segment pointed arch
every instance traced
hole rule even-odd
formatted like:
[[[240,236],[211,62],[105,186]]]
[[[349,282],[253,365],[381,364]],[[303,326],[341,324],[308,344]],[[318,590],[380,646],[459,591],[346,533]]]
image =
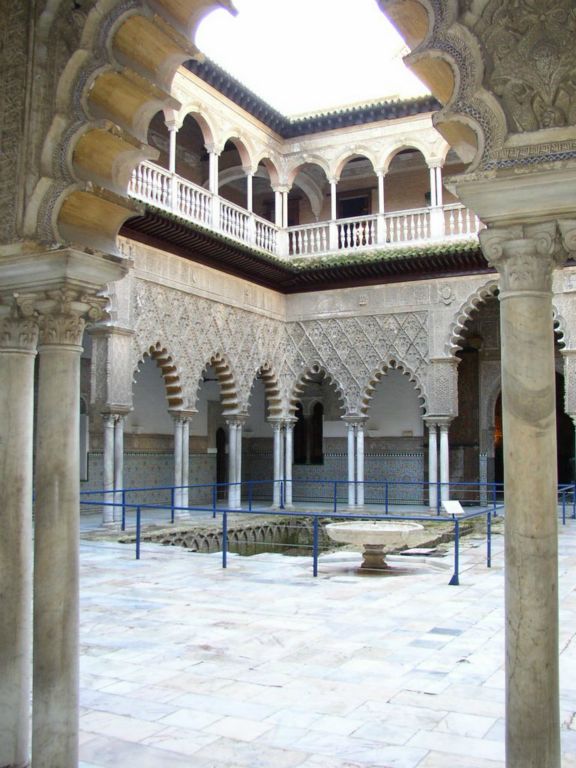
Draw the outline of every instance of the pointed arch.
[[[266,362],[258,368],[255,374],[255,378],[258,377],[262,380],[264,386],[269,418],[274,419],[282,417],[283,413],[282,399],[280,386],[278,376],[270,363]]]
[[[344,393],[342,385],[331,372],[319,362],[314,362],[304,368],[291,388],[288,400],[288,412],[290,417],[295,418],[296,410],[300,399],[304,393],[305,388],[308,383],[312,383],[312,377],[322,374],[324,379],[334,388],[340,401],[342,409],[346,415],[349,409],[348,399]]]
[[[203,367],[201,373],[205,371],[209,366],[213,368],[220,386],[220,399],[222,407],[222,413],[224,417],[228,417],[239,414],[241,412],[238,394],[238,386],[231,366],[225,356],[220,353],[215,353],[206,363]],[[200,377],[197,386],[195,407],[198,407],[199,388],[202,382]]]
[[[168,403],[169,409],[178,409],[183,407],[183,392],[180,372],[172,356],[159,341],[154,344],[149,346],[140,357],[136,370],[138,370],[147,357],[153,360],[159,369],[163,379]],[[134,379],[136,375],[135,370]]]
[[[497,279],[491,279],[490,281],[474,291],[460,307],[454,316],[448,330],[448,337],[444,349],[448,356],[454,357],[456,352],[461,348],[462,334],[468,321],[473,313],[479,308],[479,305],[496,296],[499,289],[499,284]]]
[[[367,415],[370,407],[370,402],[374,396],[374,392],[378,384],[383,378],[389,370],[396,370],[408,378],[413,384],[419,398],[421,411],[426,412],[428,407],[427,394],[425,388],[417,374],[407,365],[391,357],[389,360],[385,362],[371,374],[363,392],[360,407],[361,415]]]

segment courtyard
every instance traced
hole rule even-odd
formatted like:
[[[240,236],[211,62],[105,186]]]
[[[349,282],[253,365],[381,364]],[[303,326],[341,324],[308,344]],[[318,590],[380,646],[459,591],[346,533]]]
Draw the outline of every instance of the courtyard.
[[[484,538],[466,537],[461,548],[461,585],[447,586],[448,561],[435,567],[404,561],[396,576],[358,574],[359,554],[341,551],[321,557],[319,578],[312,578],[310,558],[263,554],[248,558],[230,554],[227,571],[222,570],[219,554],[195,554],[179,548],[145,543],[140,561],[135,561],[133,547],[109,542],[81,542],[81,669],[80,768],[105,768],[109,766],[227,768],[503,768],[504,764],[504,671],[503,536],[493,536],[493,568],[485,569]],[[576,522],[559,528],[561,709],[563,768],[576,768],[576,569]]]

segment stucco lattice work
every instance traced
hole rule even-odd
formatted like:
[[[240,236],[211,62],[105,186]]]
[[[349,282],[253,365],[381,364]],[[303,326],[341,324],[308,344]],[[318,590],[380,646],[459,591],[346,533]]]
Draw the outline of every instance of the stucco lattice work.
[[[133,297],[134,335],[131,367],[134,371],[142,359],[152,349],[161,349],[171,356],[181,390],[184,408],[194,408],[202,372],[215,356],[226,360],[235,391],[234,412],[247,412],[251,389],[257,372],[264,366],[278,377],[281,397],[286,414],[294,397],[294,390],[303,374],[316,366],[322,369],[333,379],[349,413],[362,413],[376,376],[390,365],[404,370],[419,383],[428,358],[428,313],[424,311],[285,323],[242,309],[181,292],[138,279]]]

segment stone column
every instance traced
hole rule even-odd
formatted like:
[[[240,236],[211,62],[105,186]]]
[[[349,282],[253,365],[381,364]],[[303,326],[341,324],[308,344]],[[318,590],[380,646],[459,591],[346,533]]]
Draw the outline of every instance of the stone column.
[[[435,169],[436,179],[436,203],[438,207],[443,207],[443,194],[442,171],[442,167],[438,165]]]
[[[189,465],[190,461],[189,456],[190,450],[190,420],[188,416],[183,417],[182,438],[182,488],[181,497],[182,507],[188,508],[189,504]],[[187,512],[182,513],[187,517],[190,514]]]
[[[438,501],[438,453],[437,430],[437,425],[435,422],[427,421],[429,442],[428,461],[429,502],[429,506],[430,510],[437,511]]]
[[[558,621],[557,492],[554,344],[552,318],[552,272],[565,256],[555,222],[537,224],[486,230],[480,234],[482,247],[487,260],[500,272],[502,395],[506,515],[505,520],[506,688],[506,768],[560,768]]]
[[[2,527],[0,539],[0,589],[2,597],[0,628],[0,655],[2,671],[0,677],[0,765],[15,768],[29,765],[30,749],[30,713],[32,638],[31,605],[32,601],[32,454],[34,361],[38,331],[31,307],[24,308],[15,301],[0,307],[0,419],[2,431],[0,443],[0,483],[2,490]]]
[[[451,420],[438,421],[440,433],[440,497],[441,501],[445,501],[449,499],[450,495],[449,478],[449,442],[448,435],[449,425]]]
[[[176,173],[176,151],[177,127],[173,124],[166,124],[169,132],[169,169],[170,173]]]
[[[102,413],[103,423],[103,484],[105,493],[103,497],[104,504],[102,508],[102,526],[114,526],[114,508],[111,503],[115,501],[115,495],[113,492],[115,488],[114,455],[115,443],[114,445],[115,415],[111,413]]]
[[[209,190],[212,195],[212,226],[217,229],[220,227],[220,200],[218,195],[219,191],[219,154],[213,146],[205,145],[209,154]]]
[[[33,715],[32,748],[34,768],[76,768],[78,761],[78,664],[79,647],[78,626],[79,602],[78,561],[79,522],[79,404],[81,344],[85,315],[90,309],[87,297],[78,292],[67,290],[49,291],[41,306],[42,316],[40,322],[38,410],[37,420],[36,485],[34,555],[34,588]]]
[[[182,460],[183,428],[183,422],[178,412],[173,412],[172,415],[174,427],[174,492],[175,517],[181,513],[180,507],[182,506],[182,495],[181,491],[182,483]]]
[[[364,507],[364,441],[364,423],[360,421],[356,427],[356,478],[357,482],[356,497],[356,501],[357,507]]]
[[[442,196],[438,186],[440,179],[439,173],[441,169],[435,165],[429,166],[430,176],[431,201],[430,218],[430,233],[432,237],[441,237],[444,233],[444,214],[441,205]]]
[[[348,471],[348,507],[354,507],[356,502],[356,495],[355,482],[356,478],[355,447],[355,424],[351,422],[347,422]]]
[[[239,509],[242,504],[242,488],[241,484],[242,480],[242,441],[243,421],[239,420],[237,423],[236,432],[236,480],[237,484],[236,489],[236,505]]]
[[[330,191],[331,211],[329,229],[329,244],[330,250],[337,250],[339,245],[338,228],[336,223],[337,215],[337,179],[330,179]]]
[[[288,196],[290,190],[286,189],[282,191],[282,226],[285,230],[288,226]]]
[[[272,505],[275,509],[280,507],[281,484],[282,477],[281,466],[281,452],[282,426],[280,422],[276,421],[272,423],[273,433],[273,500]]]
[[[234,420],[227,421],[229,433],[228,434],[228,443],[229,447],[228,456],[228,506],[233,509],[236,505],[236,486],[234,485],[237,481],[237,460],[236,456],[237,450],[237,442],[236,437],[237,425]]]
[[[246,208],[248,212],[253,213],[253,176],[252,172],[246,172],[246,181],[247,185],[246,189],[247,203]]]
[[[278,188],[274,188],[275,202],[275,226],[281,228],[282,226],[283,217],[282,208],[282,191]]]
[[[377,172],[378,186],[378,211],[379,215],[383,215],[385,212],[385,193],[384,188],[385,172]]]
[[[433,166],[429,166],[430,186],[430,204],[433,208],[437,206],[436,178],[436,168]]]
[[[114,519],[115,523],[120,523],[122,516],[122,491],[124,487],[123,467],[124,463],[124,416],[118,413],[115,418],[114,429],[114,474],[115,502],[117,506],[114,509]]]
[[[293,490],[292,481],[293,459],[294,454],[293,445],[293,441],[294,421],[287,421],[285,425],[285,470],[284,474],[285,478],[285,507],[290,508],[293,506]]]

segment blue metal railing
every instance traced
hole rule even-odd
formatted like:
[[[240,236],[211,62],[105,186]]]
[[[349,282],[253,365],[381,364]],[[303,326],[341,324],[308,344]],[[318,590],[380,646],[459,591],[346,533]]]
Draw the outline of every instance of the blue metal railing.
[[[479,502],[481,497],[490,498],[490,503],[457,516],[441,514],[439,498],[436,509],[426,514],[410,513],[394,514],[390,509],[397,505],[389,492],[397,486],[412,487],[426,490],[426,483],[390,481],[366,482],[365,486],[378,486],[384,489],[383,499],[369,502],[371,509],[360,512],[343,512],[338,509],[340,487],[349,485],[347,481],[332,480],[328,481],[305,481],[319,485],[329,484],[331,488],[331,498],[325,500],[326,510],[313,511],[292,511],[285,509],[272,510],[268,507],[255,507],[253,503],[253,487],[259,484],[270,484],[270,481],[247,481],[242,484],[247,490],[247,507],[231,509],[228,505],[218,506],[218,490],[230,488],[228,483],[186,486],[190,489],[208,489],[208,504],[181,506],[175,504],[176,492],[182,488],[173,486],[134,488],[123,489],[121,495],[121,529],[126,530],[128,512],[135,515],[136,560],[141,558],[141,547],[143,514],[169,511],[170,522],[175,523],[177,513],[208,513],[214,518],[221,514],[222,567],[226,569],[229,547],[229,514],[250,514],[256,512],[267,517],[298,518],[312,521],[312,566],[313,576],[318,576],[320,540],[320,518],[328,516],[332,519],[351,520],[406,520],[420,522],[449,523],[454,526],[454,569],[449,584],[459,585],[461,521],[486,516],[486,567],[492,566],[492,519],[504,505],[497,502],[499,486],[492,484],[451,483],[449,487],[458,489],[474,487],[481,492],[475,497],[467,496],[468,503]],[[117,496],[107,502],[106,497],[117,492],[113,490],[81,492],[81,506],[113,507],[116,511],[119,506]],[[566,518],[566,508],[571,497],[573,516],[576,520],[576,487],[572,485],[560,487],[559,491],[563,512],[563,523]],[[129,500],[132,495],[147,494],[166,493],[167,502],[148,503],[139,499]],[[281,485],[281,496],[284,501],[284,490]],[[378,506],[382,506],[384,511],[377,510]]]
[[[382,507],[385,514],[389,514],[392,510],[409,505],[428,506],[431,489],[435,490],[436,502],[434,507],[437,515],[441,516],[442,488],[449,488],[450,498],[457,498],[464,506],[491,507],[495,515],[500,504],[498,499],[502,494],[503,484],[491,483],[453,482],[447,484],[412,481],[382,481],[364,481],[364,505],[370,507]],[[240,486],[241,494],[244,498],[248,512],[267,511],[266,500],[257,498],[256,490],[274,485],[274,481],[266,480],[249,480],[239,483],[211,483],[182,486],[154,486],[121,489],[121,505],[115,498],[116,490],[86,490],[81,492],[82,502],[96,504],[95,496],[105,499],[111,493],[116,503],[102,506],[113,506],[121,519],[121,528],[126,529],[125,511],[142,498],[142,494],[154,494],[157,500],[156,508],[170,510],[170,521],[174,523],[177,512],[206,511],[206,503],[189,503],[184,509],[176,506],[176,491],[187,490],[190,495],[209,501],[213,517],[225,504],[218,504],[219,491],[227,492],[232,486]],[[310,502],[325,504],[335,514],[343,507],[348,508],[348,496],[349,480],[291,480],[293,500],[297,503]],[[564,492],[560,499],[565,505],[567,496],[572,495],[573,514],[576,518],[576,494],[574,485],[560,487]],[[285,509],[286,481],[275,481],[279,484],[280,509]],[[165,504],[161,498],[163,493],[165,497]]]

